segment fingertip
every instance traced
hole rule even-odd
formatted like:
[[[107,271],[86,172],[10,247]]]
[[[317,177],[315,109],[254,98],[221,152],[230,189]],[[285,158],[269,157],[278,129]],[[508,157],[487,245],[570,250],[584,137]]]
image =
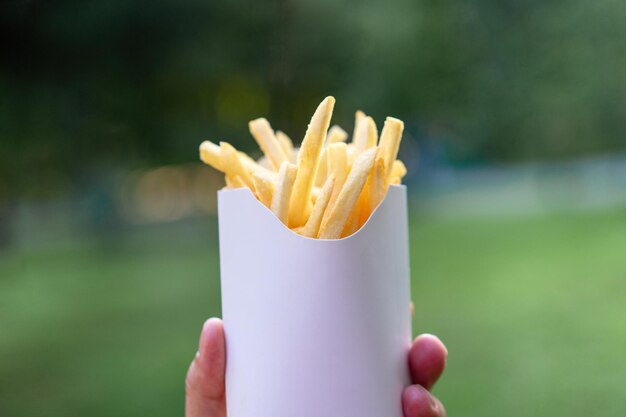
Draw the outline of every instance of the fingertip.
[[[216,352],[218,355],[221,353],[224,342],[224,332],[222,319],[217,318],[211,318],[206,320],[203,326],[201,335],[199,351],[198,354],[200,358],[205,358],[215,356]]]
[[[432,345],[432,349],[440,350],[443,354],[445,359],[447,359],[448,351],[444,343],[435,335],[428,333],[424,333],[419,335],[415,338],[414,344],[418,343],[422,344],[427,344]]]
[[[402,404],[404,413],[404,417],[434,417],[438,416],[438,406],[437,402],[431,394],[423,387],[419,385],[411,385],[404,389],[402,396]]]
[[[448,353],[447,349],[438,337],[430,334],[422,334],[416,338],[409,352],[409,366],[413,382],[422,386],[429,390],[431,389],[445,369]]]
[[[219,340],[220,335],[224,333],[224,326],[221,320],[215,317],[207,320],[202,326],[202,331],[200,334],[200,341],[198,349],[196,356],[201,357],[206,356],[205,354],[208,348],[212,348],[216,340]]]

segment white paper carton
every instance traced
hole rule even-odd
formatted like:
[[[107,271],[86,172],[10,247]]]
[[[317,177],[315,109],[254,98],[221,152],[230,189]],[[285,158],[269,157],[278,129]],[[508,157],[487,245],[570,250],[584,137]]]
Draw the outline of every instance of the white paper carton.
[[[319,240],[302,237],[287,228],[245,188],[219,191],[219,229],[223,315],[227,348],[226,390],[228,417],[402,417],[401,392],[409,382],[407,355],[411,340],[409,263],[406,194],[405,186],[391,186],[385,199],[363,227],[350,237],[338,240]]]

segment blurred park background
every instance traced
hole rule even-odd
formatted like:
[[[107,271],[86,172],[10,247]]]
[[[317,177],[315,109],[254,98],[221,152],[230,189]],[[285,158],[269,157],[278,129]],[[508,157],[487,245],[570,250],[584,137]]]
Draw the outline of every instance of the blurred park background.
[[[505,0],[360,2],[343,0],[217,1],[82,0],[1,0],[0,5],[0,417],[183,415],[183,379],[204,319],[220,313],[215,191],[224,184],[220,176],[198,163],[198,144],[205,139],[230,141],[237,147],[258,154],[246,128],[249,119],[263,116],[294,138],[301,138],[316,104],[327,94],[338,98],[333,121],[351,132],[355,110],[362,109],[381,123],[390,114],[407,123],[400,155],[409,169],[414,330],[438,334],[449,346],[448,372],[435,389],[453,416],[619,416],[626,412],[626,231],[626,3],[614,0],[526,1]]]

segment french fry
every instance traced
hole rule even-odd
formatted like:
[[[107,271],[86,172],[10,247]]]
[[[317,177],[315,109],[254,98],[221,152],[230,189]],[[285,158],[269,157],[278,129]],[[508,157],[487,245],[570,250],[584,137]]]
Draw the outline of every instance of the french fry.
[[[199,148],[200,154],[200,158],[205,164],[209,165],[218,170],[224,172],[221,162],[220,146],[211,142],[207,140],[202,142]]]
[[[215,143],[207,141],[202,142],[199,148],[200,158],[203,162],[224,173],[227,188],[248,187],[260,202],[266,206],[285,224],[297,233],[313,238],[334,239],[351,235],[361,227],[384,198],[390,184],[399,184],[408,171],[402,161],[396,160],[404,126],[403,122],[392,117],[386,119],[379,140],[377,128],[373,118],[360,111],[355,112],[355,125],[351,143],[346,143],[348,134],[338,126],[329,127],[335,101],[334,97],[326,97],[320,104],[313,115],[300,148],[296,150],[290,138],[281,131],[274,132],[266,118],[253,119],[249,124],[249,130],[265,154],[257,161],[226,142]]]
[[[261,171],[257,171],[252,173],[252,177],[256,192],[256,195],[260,202],[269,208],[271,205],[276,186],[275,183],[271,177],[265,173]]]
[[[401,179],[402,178],[406,175],[407,171],[407,169],[403,162],[399,160],[395,160],[393,163],[391,171],[391,177],[397,177]]]
[[[300,148],[297,160],[297,173],[291,201],[289,205],[289,227],[296,227],[306,224],[307,217],[310,211],[310,194],[318,167],[320,156],[330,122],[331,117],[335,101],[334,97],[327,97],[321,103],[314,114],[308,127]]]
[[[373,118],[369,116],[366,117],[367,129],[367,140],[366,144],[365,149],[368,149],[377,146],[378,140],[378,133],[376,124]]]
[[[355,135],[353,138],[353,142],[356,150],[356,156],[365,150],[376,146],[378,137],[376,125],[373,119],[369,115],[364,117],[361,117],[356,120]]]
[[[240,159],[237,151],[233,146],[226,142],[220,142],[220,146],[221,164],[224,169],[225,173],[233,178],[239,176],[242,182],[254,192],[254,186],[251,175],[243,165]]]
[[[352,141],[354,144],[356,138],[359,134],[358,129],[359,131],[361,122],[366,116],[364,112],[358,109],[355,113],[355,122],[352,137]]]
[[[264,118],[259,118],[249,122],[249,131],[272,164],[275,169],[279,168],[282,162],[290,160],[284,151],[283,147],[277,138],[268,121]]]
[[[347,149],[347,145],[342,142],[338,143],[333,143],[327,147],[327,159],[326,163],[329,174],[335,177],[335,185],[333,189],[329,204],[331,209],[335,203],[348,174]],[[325,214],[328,216],[329,212]]]
[[[367,185],[368,192],[367,211],[364,220],[362,216],[361,220],[363,224],[383,199],[387,190],[388,184],[387,184],[385,163],[383,158],[377,158],[375,164],[374,168],[368,178]]]
[[[317,187],[313,187],[311,194],[311,203],[314,204],[316,203],[317,199],[319,196],[321,189],[322,188]]]
[[[331,144],[336,143],[344,142],[347,140],[348,136],[347,132],[337,125],[333,125],[329,130],[327,134],[326,142],[321,154],[320,163],[318,167],[318,171],[316,177],[315,186],[319,187],[323,186],[329,174],[327,170],[327,165],[325,162],[327,159],[327,149]]]
[[[297,176],[297,166],[286,161],[281,164],[279,170],[278,181],[276,187],[271,203],[271,210],[284,224],[288,224],[289,208],[295,181]]]
[[[275,182],[277,179],[277,172],[273,170],[273,168],[271,165],[268,167],[263,166],[248,155],[245,152],[239,151],[238,154],[241,161],[245,168],[250,172],[255,172],[259,171],[263,173],[269,175]]]
[[[276,137],[280,143],[290,163],[296,163],[296,155],[294,149],[293,142],[289,136],[283,132],[279,130],[280,131],[276,131]]]
[[[350,215],[342,231],[340,236],[341,238],[349,236],[358,230],[359,226],[359,222],[360,212],[359,207],[357,202],[357,205],[353,211]]]
[[[314,183],[315,187],[322,187],[326,180],[328,175],[327,165],[325,162],[327,159],[327,152],[328,146],[325,146],[322,151],[318,168],[316,175],[316,178]]]
[[[381,134],[379,146],[378,156],[383,158],[384,160],[386,172],[387,179],[390,175],[394,160],[396,160],[404,127],[404,123],[400,120],[392,117],[387,117]]]
[[[277,172],[274,168],[273,164],[265,154],[258,159],[257,164],[268,171]]]
[[[331,175],[327,179],[323,187],[322,188],[307,222],[301,232],[303,236],[316,238],[317,236],[324,213],[329,203],[335,182],[335,177]]]
[[[228,188],[234,188],[232,189],[241,188],[245,188],[246,186],[242,180],[240,176],[237,176],[231,177],[227,175],[225,178],[226,182]]]
[[[338,142],[345,142],[348,137],[348,133],[338,125],[333,125],[329,130],[327,134],[326,145]]]
[[[377,152],[377,148],[373,148],[365,151],[356,159],[348,176],[327,219],[324,219],[320,227],[319,238],[324,239],[335,239],[340,237],[346,223],[357,201],[369,174],[374,164]]]

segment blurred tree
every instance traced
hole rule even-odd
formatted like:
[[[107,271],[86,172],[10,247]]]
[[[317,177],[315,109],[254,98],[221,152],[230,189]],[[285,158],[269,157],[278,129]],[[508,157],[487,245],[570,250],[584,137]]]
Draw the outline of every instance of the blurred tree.
[[[439,142],[451,163],[564,157],[626,149],[626,3],[611,0],[583,1],[518,1],[473,0],[461,3],[437,0],[400,0],[392,6],[382,2],[280,0],[264,3],[242,0],[228,2],[121,0],[100,1],[42,0],[8,0],[0,3],[0,169],[8,194],[51,196],[68,193],[86,171],[100,165],[133,167],[196,160],[196,145],[203,139],[227,139],[243,149],[255,147],[247,132],[247,120],[263,115],[298,140],[302,135],[314,106],[327,93],[338,97],[336,119],[350,131],[354,109],[363,108],[381,123],[388,113],[405,119],[413,136]]]

